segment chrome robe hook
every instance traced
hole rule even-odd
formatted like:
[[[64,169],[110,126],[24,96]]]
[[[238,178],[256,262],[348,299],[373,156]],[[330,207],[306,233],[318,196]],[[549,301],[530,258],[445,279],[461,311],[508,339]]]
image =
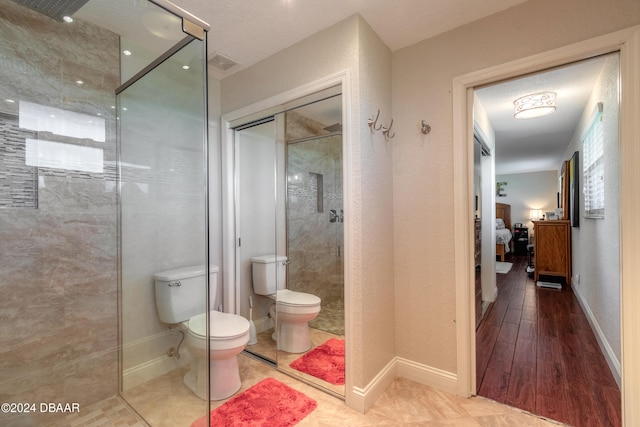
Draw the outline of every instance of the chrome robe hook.
[[[425,120],[422,120],[421,123],[421,130],[422,134],[429,134],[431,130],[431,126],[428,124],[427,124]]]
[[[368,124],[370,128],[374,131],[379,131],[382,127],[382,125],[380,125],[376,126],[379,118],[380,112],[380,111],[378,108],[377,114],[375,120],[370,118],[369,120],[368,118]]]
[[[389,127],[384,127],[382,128],[382,132],[386,139],[390,139],[394,137],[395,136],[395,132],[392,134],[390,134],[391,129],[393,125],[393,120],[392,118]]]

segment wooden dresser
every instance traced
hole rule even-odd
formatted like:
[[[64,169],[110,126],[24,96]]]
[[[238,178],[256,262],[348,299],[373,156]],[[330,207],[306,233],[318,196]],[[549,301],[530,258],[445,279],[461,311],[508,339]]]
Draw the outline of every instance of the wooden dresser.
[[[538,282],[540,276],[552,276],[564,278],[567,285],[571,284],[571,226],[569,220],[548,220],[546,221],[534,221],[534,253],[535,259],[534,263],[535,273],[534,281]]]

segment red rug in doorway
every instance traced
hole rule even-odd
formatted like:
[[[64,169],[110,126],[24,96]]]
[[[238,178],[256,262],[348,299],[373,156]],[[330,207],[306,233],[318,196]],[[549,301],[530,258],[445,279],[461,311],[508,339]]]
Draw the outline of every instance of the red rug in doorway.
[[[242,426],[261,427],[286,427],[295,425],[317,407],[317,402],[304,394],[272,378],[267,378],[232,398],[211,412],[210,424],[207,423],[207,416],[198,419],[192,423],[191,427],[238,427]]]
[[[297,370],[328,382],[334,385],[345,385],[345,345],[344,340],[332,338],[294,361],[289,366]]]

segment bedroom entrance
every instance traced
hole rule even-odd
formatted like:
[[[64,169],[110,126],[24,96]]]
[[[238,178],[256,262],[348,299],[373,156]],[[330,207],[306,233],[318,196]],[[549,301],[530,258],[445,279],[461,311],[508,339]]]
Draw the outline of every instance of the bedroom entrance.
[[[482,270],[489,270],[493,275],[482,274],[482,291],[496,289],[494,301],[483,300],[483,320],[477,321],[475,389],[479,395],[573,425],[621,425],[620,370],[621,349],[620,324],[616,319],[620,319],[620,245],[617,238],[620,228],[619,197],[618,117],[619,53],[614,53],[555,67],[534,74],[476,87],[474,116],[486,120],[474,127],[480,127],[493,156],[493,173],[474,167],[474,196],[483,202],[475,207],[474,217],[492,230],[482,230],[482,249]],[[607,216],[595,219],[584,213],[582,183],[574,179],[574,193],[580,197],[575,204],[562,203],[566,191],[559,180],[564,162],[577,159],[584,163],[583,139],[593,122],[594,113],[602,121],[605,134],[603,178],[605,182]],[[513,109],[504,120],[496,106],[508,104],[525,93],[540,93],[543,89],[557,92],[558,110],[564,109],[544,118],[520,121],[513,118]],[[541,288],[542,277],[528,273],[529,253],[536,246],[540,260],[552,250],[554,257],[566,257],[569,261],[560,290]],[[536,233],[544,238],[542,225],[563,225],[567,232],[566,245],[549,248],[535,245]],[[580,180],[585,173],[580,162],[573,171]],[[572,106],[568,93],[582,93]],[[511,234],[504,242],[500,242],[498,233],[507,231]],[[574,215],[581,221],[569,221]]]

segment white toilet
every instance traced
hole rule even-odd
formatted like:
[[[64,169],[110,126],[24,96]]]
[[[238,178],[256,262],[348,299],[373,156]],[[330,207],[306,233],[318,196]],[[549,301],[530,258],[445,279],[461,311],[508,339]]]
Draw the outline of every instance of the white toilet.
[[[292,353],[301,353],[307,351],[311,346],[308,322],[316,318],[321,309],[321,299],[317,296],[311,294],[293,291],[285,289],[287,258],[283,256],[267,255],[252,258],[252,275],[254,292],[259,295],[267,296],[276,300],[276,333],[277,349]]]
[[[206,401],[207,377],[206,363],[210,361],[210,400],[224,400],[238,391],[241,385],[236,355],[243,351],[249,339],[249,321],[242,316],[210,310],[210,336],[209,340],[210,352],[206,355],[206,309],[204,301],[205,279],[205,266],[196,266],[161,272],[154,274],[156,303],[160,320],[168,324],[179,324],[185,335],[185,340],[190,357],[191,368],[184,378],[184,384],[202,399]],[[210,295],[216,295],[218,266],[210,266]]]

